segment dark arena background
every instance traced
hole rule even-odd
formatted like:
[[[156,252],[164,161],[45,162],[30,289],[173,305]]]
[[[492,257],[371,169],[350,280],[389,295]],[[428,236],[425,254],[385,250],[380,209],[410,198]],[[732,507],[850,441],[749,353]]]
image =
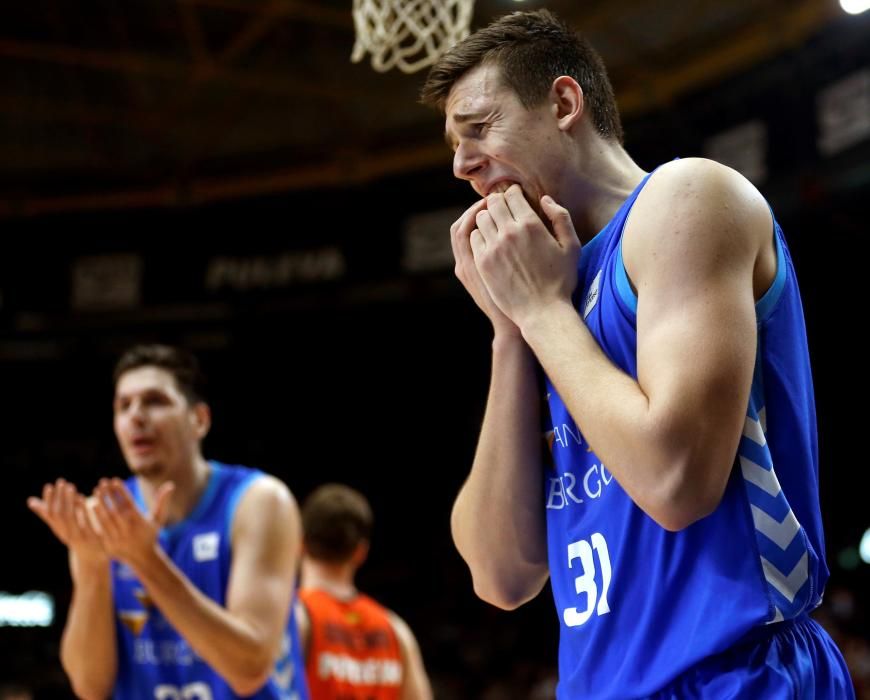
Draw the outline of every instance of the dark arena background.
[[[366,493],[377,514],[371,556],[357,579],[360,587],[400,613],[415,630],[438,698],[496,700],[553,698],[558,626],[549,591],[516,612],[502,612],[479,601],[449,535],[449,509],[470,465],[489,381],[489,327],[453,275],[448,226],[474,199],[469,186],[453,179],[440,116],[415,103],[425,73],[379,72],[349,59],[355,36],[350,0],[196,0],[63,3],[56,0],[3,3],[0,26],[0,384],[2,388],[0,606],[0,684],[20,683],[37,698],[72,697],[58,660],[58,645],[71,590],[65,550],[24,504],[45,482],[63,475],[88,492],[101,476],[126,474],[112,431],[112,365],[123,348],[142,340],[181,344],[197,353],[207,374],[215,424],[204,446],[207,457],[264,468],[285,480],[300,501],[321,482],[343,481]],[[852,15],[827,0],[700,2],[614,0],[596,2],[477,0],[472,29],[507,11],[548,6],[587,34],[605,57],[623,113],[627,149],[646,170],[675,157],[710,156],[748,176],[770,201],[787,236],[802,287],[816,388],[822,505],[831,578],[819,618],[841,643],[861,698],[870,698],[870,534],[863,442],[864,254],[870,196],[870,12]],[[13,602],[28,591],[48,592],[54,601],[53,617],[41,623],[17,620]]]

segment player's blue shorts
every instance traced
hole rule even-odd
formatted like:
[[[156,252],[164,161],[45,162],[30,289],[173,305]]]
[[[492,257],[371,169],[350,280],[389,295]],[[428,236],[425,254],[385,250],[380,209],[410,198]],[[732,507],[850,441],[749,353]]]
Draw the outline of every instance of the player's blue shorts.
[[[653,695],[649,700],[854,700],[855,693],[844,659],[827,632],[811,618],[803,617],[773,625],[758,634],[752,642],[742,643],[721,654],[706,660],[683,674],[666,689]]]

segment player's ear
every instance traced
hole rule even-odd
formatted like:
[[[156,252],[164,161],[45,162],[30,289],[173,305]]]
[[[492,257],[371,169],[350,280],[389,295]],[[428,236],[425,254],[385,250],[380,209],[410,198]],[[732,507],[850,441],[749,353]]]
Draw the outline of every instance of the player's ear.
[[[352,563],[357,567],[361,566],[367,558],[369,552],[370,544],[367,540],[362,540],[357,545],[351,557]]]
[[[191,414],[193,423],[194,431],[197,437],[201,440],[205,438],[209,431],[211,426],[211,414],[210,407],[205,402],[197,402],[193,407]]]
[[[564,75],[558,77],[553,81],[550,92],[551,105],[560,129],[568,132],[581,118],[585,110],[585,101],[582,88],[572,77]]]

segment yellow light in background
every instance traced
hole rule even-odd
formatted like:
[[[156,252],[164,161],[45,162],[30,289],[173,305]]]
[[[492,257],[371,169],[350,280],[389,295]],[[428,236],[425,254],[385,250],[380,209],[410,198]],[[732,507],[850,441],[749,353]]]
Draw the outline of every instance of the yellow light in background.
[[[840,5],[845,12],[855,15],[860,14],[870,9],[870,0],[840,0]]]

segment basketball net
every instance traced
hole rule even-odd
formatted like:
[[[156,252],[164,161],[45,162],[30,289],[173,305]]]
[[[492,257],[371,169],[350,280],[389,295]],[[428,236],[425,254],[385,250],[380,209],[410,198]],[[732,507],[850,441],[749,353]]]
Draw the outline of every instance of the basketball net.
[[[454,44],[468,35],[474,0],[353,0],[353,15],[356,33],[356,39],[351,58],[354,63],[361,61],[366,53],[370,53],[372,67],[381,73],[395,67],[406,73],[412,73],[432,64]]]

